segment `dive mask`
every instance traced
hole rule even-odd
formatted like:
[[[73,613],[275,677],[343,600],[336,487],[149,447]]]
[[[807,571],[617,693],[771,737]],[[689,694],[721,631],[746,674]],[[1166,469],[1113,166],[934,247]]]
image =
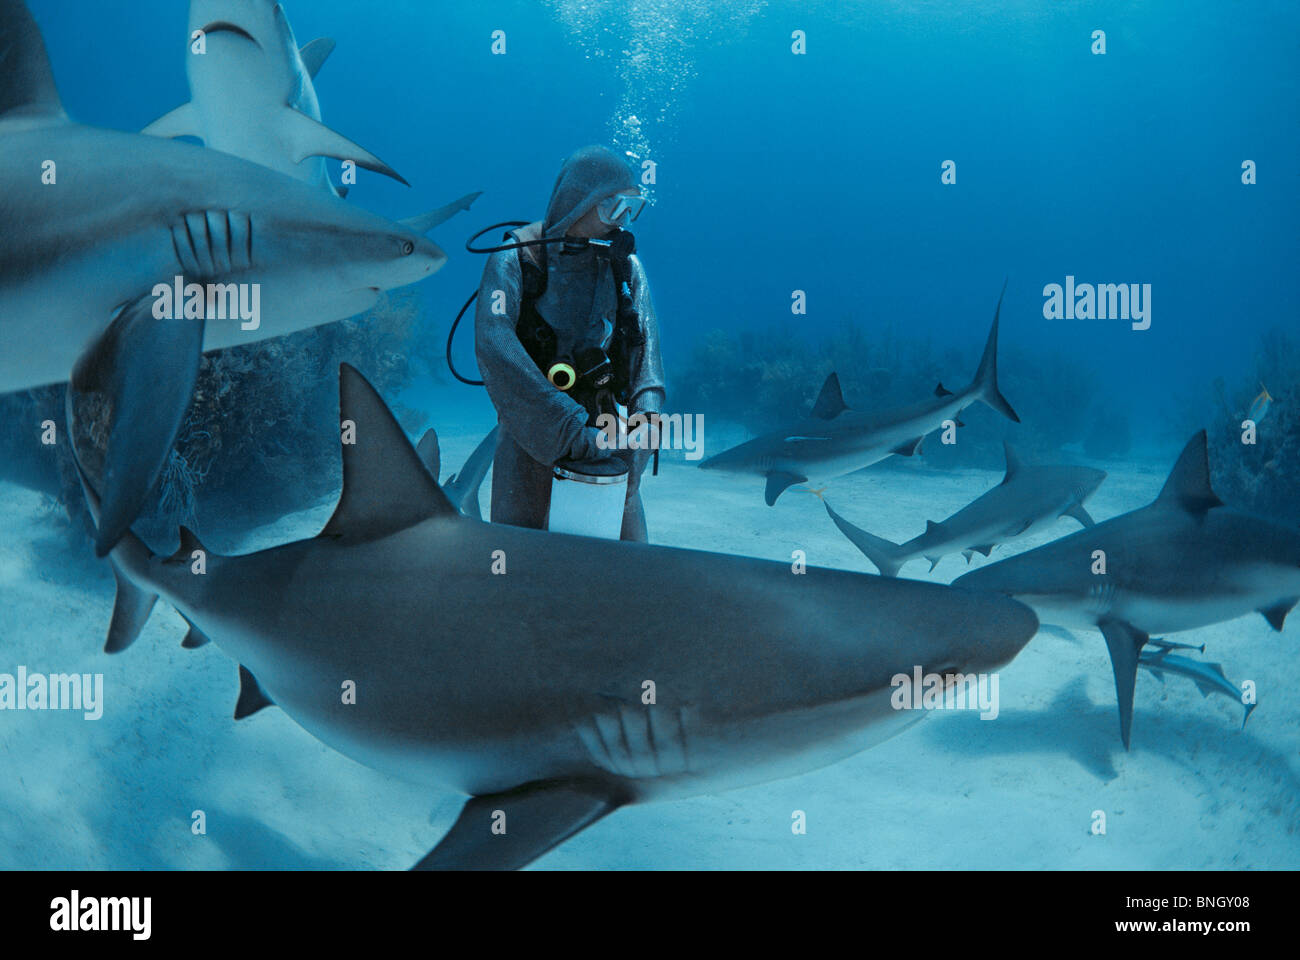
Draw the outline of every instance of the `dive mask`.
[[[601,200],[596,207],[598,218],[608,226],[619,228],[625,228],[638,217],[648,202],[645,197],[638,195],[618,194]]]

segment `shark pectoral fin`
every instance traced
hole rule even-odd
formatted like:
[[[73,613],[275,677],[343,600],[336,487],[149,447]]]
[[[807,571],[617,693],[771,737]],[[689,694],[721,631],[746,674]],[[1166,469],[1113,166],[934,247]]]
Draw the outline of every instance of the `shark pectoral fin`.
[[[1095,526],[1095,522],[1081,503],[1075,502],[1061,513],[1060,517],[1070,516],[1080,522],[1082,526],[1087,527]]]
[[[336,42],[331,38],[319,38],[310,42],[301,48],[299,54],[310,77],[314,80],[323,65],[336,48]]]
[[[424,234],[445,222],[461,211],[468,211],[475,200],[482,195],[482,190],[465,195],[435,210],[428,213],[404,219],[399,222],[413,231],[420,234]]]
[[[944,397],[953,396],[953,392],[946,389],[941,382],[936,385],[934,393],[935,396],[940,398]]]
[[[440,473],[440,452],[438,436],[435,429],[431,428],[424,433],[417,445],[416,450],[418,456],[434,480],[438,480]]]
[[[378,157],[319,122],[294,109],[286,104],[279,115],[280,125],[286,138],[286,144],[292,161],[298,164],[309,157],[324,156],[344,161],[349,160],[364,168],[390,177],[408,186],[408,182]]]
[[[340,365],[340,422],[351,421],[355,426],[354,442],[342,444],[343,487],[337,507],[320,536],[364,542],[386,536],[436,516],[457,516],[457,511],[427,469],[379,394],[354,367],[345,363]]]
[[[928,556],[924,558],[930,562],[930,566],[929,571],[932,573],[942,559],[942,556]],[[967,553],[967,562],[970,563],[970,557]]]
[[[533,782],[505,792],[475,796],[467,802],[453,826],[432,851],[414,866],[413,870],[508,870],[522,868],[626,803],[626,798],[609,785],[566,781]]]
[[[765,500],[768,506],[774,505],[780,494],[793,485],[807,482],[807,477],[783,471],[779,471],[766,474]]]
[[[260,686],[252,673],[241,664],[239,668],[240,691],[234,713],[234,719],[238,720],[248,717],[266,707],[275,705],[273,701]]]
[[[113,570],[116,582],[116,596],[104,652],[111,654],[123,651],[134,642],[147,622],[158,596],[143,590],[130,581],[114,563]]]
[[[842,393],[837,373],[833,372],[827,377],[815,402],[811,415],[815,418],[830,421],[849,408],[842,398]]]
[[[1273,629],[1279,632],[1283,630],[1285,619],[1293,607],[1300,602],[1300,598],[1294,597],[1281,601],[1268,608],[1263,609],[1259,611],[1265,618]]]
[[[1123,620],[1107,619],[1098,624],[1107,644],[1112,663],[1120,715],[1121,736],[1125,749],[1129,748],[1139,652],[1150,637]]]
[[[101,514],[96,535],[96,555],[104,557],[133,523],[167,463],[189,406],[200,366],[205,321],[185,319],[156,319],[153,314],[154,298],[148,294],[123,309],[100,338],[78,359],[68,387],[69,425],[75,432],[75,415],[82,397],[95,392],[105,395],[112,409],[103,473],[98,485],[102,490]]]
[[[981,554],[986,557],[990,555],[996,544],[988,544],[973,546],[970,549]]]
[[[140,134],[162,138],[175,138],[185,136],[192,136],[202,139],[202,127],[193,103],[185,103],[151,123],[142,130]]]
[[[894,454],[910,457],[920,452],[924,436],[909,440],[900,444],[891,451]]]

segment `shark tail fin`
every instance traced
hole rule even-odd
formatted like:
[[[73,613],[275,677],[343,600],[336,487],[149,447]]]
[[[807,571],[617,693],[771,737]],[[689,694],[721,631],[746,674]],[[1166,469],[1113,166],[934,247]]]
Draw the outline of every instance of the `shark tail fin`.
[[[148,547],[129,530],[117,542],[108,555],[116,583],[115,601],[104,651],[110,654],[123,651],[136,640],[147,622],[158,598],[156,594],[137,586],[129,572],[147,567],[152,555]],[[86,501],[93,520],[98,524],[100,517],[100,499],[93,489],[78,460],[76,463]]]
[[[1019,416],[999,391],[997,376],[997,349],[1000,312],[1007,283],[1004,281],[982,357],[970,391],[981,401],[1014,422],[1020,423]]]
[[[901,567],[911,557],[898,545],[870,534],[841,517],[823,500],[825,508],[830,518],[844,535],[875,565],[884,577],[897,577]]]

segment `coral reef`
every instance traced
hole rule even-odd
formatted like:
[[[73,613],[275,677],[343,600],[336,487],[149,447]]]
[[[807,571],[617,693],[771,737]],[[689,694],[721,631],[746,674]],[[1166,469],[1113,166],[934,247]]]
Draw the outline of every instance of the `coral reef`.
[[[1211,467],[1216,490],[1222,499],[1236,506],[1295,522],[1295,504],[1300,501],[1300,343],[1292,334],[1275,328],[1262,337],[1256,352],[1255,372],[1229,388],[1220,379],[1212,388],[1213,415],[1208,429]],[[1243,422],[1264,385],[1273,399],[1267,413],[1256,423],[1255,444],[1243,443]]]
[[[365,315],[283,337],[204,355],[192,402],[173,454],[135,529],[152,543],[173,542],[178,523],[201,532],[233,532],[308,506],[337,487],[339,480],[337,408],[338,364],[344,360],[357,366],[383,394],[393,395],[412,379],[411,346],[419,334],[419,299],[412,291],[390,294]],[[76,522],[86,511],[68,443],[41,448],[38,426],[46,418],[55,421],[63,439],[65,386],[60,384],[0,397],[1,448],[0,477],[49,492],[61,501]],[[104,411],[78,409],[78,421],[88,424],[77,445],[89,474],[97,475],[108,430]]]

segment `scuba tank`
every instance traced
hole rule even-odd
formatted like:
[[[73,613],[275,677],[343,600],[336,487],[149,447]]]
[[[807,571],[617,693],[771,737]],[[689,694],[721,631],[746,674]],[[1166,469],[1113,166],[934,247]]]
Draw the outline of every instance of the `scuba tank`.
[[[561,460],[553,466],[550,506],[547,529],[553,532],[618,540],[621,535],[629,472],[627,462],[617,457],[610,456],[594,460],[581,461]]]

